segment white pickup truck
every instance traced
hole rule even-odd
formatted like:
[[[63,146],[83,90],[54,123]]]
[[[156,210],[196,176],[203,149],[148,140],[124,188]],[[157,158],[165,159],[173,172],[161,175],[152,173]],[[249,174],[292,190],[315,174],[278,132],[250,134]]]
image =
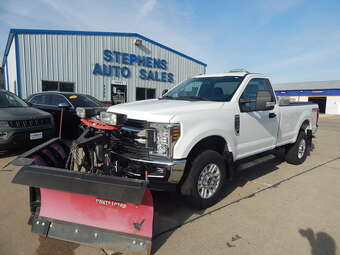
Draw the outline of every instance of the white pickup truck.
[[[318,110],[317,105],[307,103],[282,105],[276,97],[268,78],[259,74],[235,71],[218,75],[200,75],[183,82],[164,94],[162,98],[113,106],[108,109],[102,108],[77,108],[76,111],[81,120],[80,128],[84,131],[70,146],[60,138],[54,138],[20,155],[11,163],[22,167],[11,182],[29,186],[30,198],[32,232],[54,238],[80,243],[85,243],[99,247],[136,254],[149,254],[151,250],[153,214],[153,201],[151,193],[147,188],[165,190],[174,186],[195,208],[206,208],[217,202],[229,180],[233,179],[235,168],[240,162],[269,153],[276,148],[284,148],[287,162],[300,165],[306,158],[313,134],[317,130]]]
[[[234,164],[240,160],[267,151],[280,147],[285,149],[286,161],[292,164],[300,164],[305,161],[312,136],[317,131],[318,111],[318,105],[307,103],[287,103],[282,105],[276,97],[268,77],[261,74],[235,70],[228,73],[213,75],[199,75],[185,81],[166,92],[161,98],[117,105],[109,107],[108,112],[123,114],[128,117],[124,128],[130,132],[139,132],[144,128],[155,130],[154,140],[155,146],[147,152],[147,156],[141,156],[132,149],[134,153],[129,153],[129,149],[125,150],[126,154],[122,153],[116,153],[126,158],[131,162],[149,164],[157,167],[155,172],[149,175],[150,181],[158,184],[167,183],[177,184],[182,194],[186,196],[195,207],[204,208],[216,203],[226,183],[227,178],[232,178],[234,170]],[[133,141],[137,143],[146,144],[140,138]]]

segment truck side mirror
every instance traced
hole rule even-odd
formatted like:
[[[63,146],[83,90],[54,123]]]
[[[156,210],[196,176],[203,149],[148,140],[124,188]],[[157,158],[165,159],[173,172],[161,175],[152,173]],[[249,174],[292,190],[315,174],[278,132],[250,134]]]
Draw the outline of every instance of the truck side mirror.
[[[258,92],[257,90],[256,101],[256,110],[260,111],[263,110],[271,110],[274,108],[275,104],[272,99],[272,94],[270,91],[266,90],[259,90]]]
[[[254,111],[256,107],[256,99],[248,98],[240,98],[239,103],[240,108],[241,112],[247,112]]]
[[[164,89],[162,92],[162,96],[164,96],[168,91],[168,89]]]
[[[61,109],[67,110],[67,109],[71,108],[71,105],[65,102],[66,103],[60,103],[58,104],[58,108]]]

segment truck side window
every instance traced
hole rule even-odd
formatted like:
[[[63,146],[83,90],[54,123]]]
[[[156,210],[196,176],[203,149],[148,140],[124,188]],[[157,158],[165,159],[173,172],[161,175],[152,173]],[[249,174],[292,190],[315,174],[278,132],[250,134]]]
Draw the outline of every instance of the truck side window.
[[[250,99],[254,101],[245,103],[245,107],[247,107],[250,111],[254,111],[256,107],[256,102],[257,92],[260,90],[266,90],[270,92],[272,96],[272,102],[275,102],[275,97],[272,88],[268,79],[259,78],[255,78],[250,80],[247,86],[243,92],[240,98],[245,99]]]

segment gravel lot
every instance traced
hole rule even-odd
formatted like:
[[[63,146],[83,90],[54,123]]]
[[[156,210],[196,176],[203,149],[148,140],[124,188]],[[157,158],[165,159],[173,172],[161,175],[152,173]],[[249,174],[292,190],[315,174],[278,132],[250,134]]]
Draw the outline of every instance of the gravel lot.
[[[187,208],[181,199],[172,194],[160,193],[155,193],[156,212],[153,248],[154,254],[193,254],[197,255],[202,254],[260,254],[297,254],[330,255],[340,254],[337,248],[340,242],[340,117],[334,116],[323,116],[320,121],[320,126],[316,137],[313,141],[314,147],[305,163],[299,166],[290,165],[277,159],[273,159],[239,173],[236,181],[232,183],[226,191],[225,198],[213,207],[203,211],[195,211]],[[104,254],[101,250],[57,240],[40,238],[36,235],[31,233],[27,221],[29,213],[27,188],[9,183],[18,169],[8,165],[5,169],[0,169],[0,254],[13,255],[27,255],[31,254],[44,255],[71,255],[75,254],[88,255]],[[4,165],[15,157],[2,154],[0,158],[0,167]]]

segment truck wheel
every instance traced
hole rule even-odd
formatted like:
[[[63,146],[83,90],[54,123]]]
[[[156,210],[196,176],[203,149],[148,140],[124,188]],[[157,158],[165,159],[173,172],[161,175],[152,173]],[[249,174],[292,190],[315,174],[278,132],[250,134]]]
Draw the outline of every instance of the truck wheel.
[[[289,163],[292,164],[297,165],[302,164],[305,160],[307,156],[308,146],[307,136],[305,132],[304,131],[300,131],[300,132],[297,139],[295,143],[288,146],[286,150],[285,160]]]
[[[209,207],[216,203],[220,197],[221,193],[226,182],[226,167],[224,158],[220,154],[215,151],[211,150],[206,150],[198,155],[190,162],[190,166],[189,173],[187,177],[182,186],[182,193],[187,199],[190,204],[195,208],[200,209],[204,209]]]

